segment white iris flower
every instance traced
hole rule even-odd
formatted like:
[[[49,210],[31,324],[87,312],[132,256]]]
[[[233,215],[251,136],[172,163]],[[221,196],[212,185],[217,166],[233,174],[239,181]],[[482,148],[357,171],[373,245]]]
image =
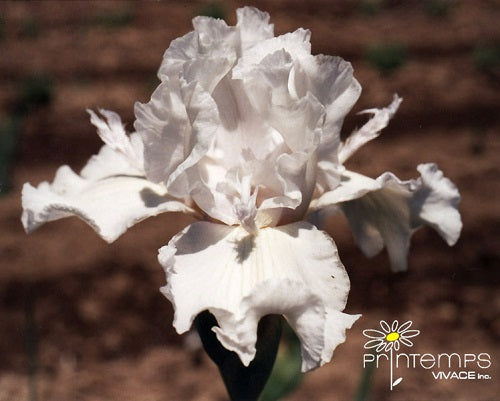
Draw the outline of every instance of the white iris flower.
[[[461,226],[457,207],[459,192],[434,165],[419,165],[420,179],[403,183],[389,172],[374,180],[346,170],[341,164],[366,142],[376,137],[394,114],[402,100],[396,96],[388,108],[368,110],[372,118],[344,142],[339,139],[343,120],[362,92],[349,63],[337,57],[311,55],[310,32],[302,29],[275,38],[268,14],[253,8],[238,9],[236,27],[205,16],[193,19],[194,31],[173,41],[165,53],[158,74],[161,81],[148,104],[135,104],[135,132],[127,136],[118,114],[101,109],[102,119],[90,110],[91,120],[105,144],[97,155],[93,156],[78,176],[67,166],[60,167],[53,182],[23,188],[23,224],[29,232],[46,222],[76,214],[94,228],[100,236],[111,243],[138,221],[165,212],[186,212],[201,220],[188,226],[159,251],[159,260],[166,272],[167,284],[162,291],[175,307],[174,325],[179,334],[187,331],[198,313],[208,309],[217,319],[216,335],[224,347],[237,353],[246,366],[255,357],[256,329],[259,319],[266,314],[283,314],[301,340],[304,372],[330,361],[334,348],[345,339],[345,332],[360,315],[343,314],[350,285],[332,238],[303,219],[310,211],[339,209],[344,212],[363,251],[371,256],[387,245],[395,270],[405,269],[409,236],[421,224],[432,225],[451,244],[457,240]]]

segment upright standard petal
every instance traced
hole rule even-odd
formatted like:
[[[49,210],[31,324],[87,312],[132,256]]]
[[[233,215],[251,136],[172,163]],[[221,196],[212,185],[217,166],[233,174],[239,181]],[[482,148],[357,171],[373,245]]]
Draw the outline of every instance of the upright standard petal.
[[[269,23],[269,14],[261,11],[253,7],[245,7],[237,9],[237,26],[240,36],[241,48],[242,52],[256,44],[264,40],[274,37],[274,25]]]
[[[183,161],[189,152],[190,136],[191,132],[185,104],[181,91],[181,84],[178,79],[165,79],[152,94],[150,101],[146,104],[136,102],[134,109],[136,117],[134,128],[141,137],[144,144],[144,168],[147,178],[154,182],[165,183],[169,176]]]
[[[351,109],[361,94],[361,87],[359,83],[353,76],[353,69],[351,64],[338,57],[319,55],[314,57],[313,72],[308,71],[300,81],[307,83],[305,88],[311,91],[325,107],[325,119],[318,151],[318,165],[317,188],[321,192],[333,189],[337,186],[340,178],[337,167],[339,162],[338,153],[341,142],[340,137],[341,128],[345,117]]]
[[[213,141],[220,124],[219,116],[215,102],[208,92],[195,82],[188,83],[183,80],[173,79],[166,79],[156,90],[148,104],[135,103],[136,118],[134,125],[144,142],[145,167],[146,175],[151,181],[164,183],[172,195],[178,197],[190,196],[193,189],[200,184],[200,174],[197,164],[208,151]]]
[[[174,326],[179,333],[187,331],[198,313],[208,309],[216,317],[219,325],[214,331],[224,347],[237,353],[244,364],[248,365],[254,357],[258,323],[261,317],[270,314],[283,314],[302,341],[302,371],[313,369],[329,361],[336,346],[345,340],[345,330],[351,327],[359,315],[347,315],[341,312],[345,306],[349,288],[349,280],[332,239],[308,223],[300,222],[278,227],[260,229],[256,235],[251,235],[241,227],[232,227],[206,222],[198,222],[189,226],[159,251],[159,260],[165,269],[168,283],[162,290],[175,306]]]
[[[164,54],[163,60],[158,72],[158,76],[161,81],[179,76],[183,77],[189,82],[196,81],[206,90],[210,92],[230,69],[236,58],[237,38],[237,33],[234,27],[230,27],[222,20],[201,16],[193,18],[193,25],[195,30],[180,38],[174,40]]]
[[[458,240],[462,226],[460,215],[458,211],[460,196],[456,187],[449,179],[445,177],[435,164],[420,164],[417,170],[422,174],[418,180],[402,181],[390,173],[385,173],[376,179],[381,188],[373,188],[367,192],[358,189],[356,193],[363,196],[340,203],[340,207],[348,219],[357,243],[367,256],[373,256],[386,245],[393,271],[403,271],[407,269],[407,255],[411,236],[415,230],[425,224],[434,228],[450,246]]]

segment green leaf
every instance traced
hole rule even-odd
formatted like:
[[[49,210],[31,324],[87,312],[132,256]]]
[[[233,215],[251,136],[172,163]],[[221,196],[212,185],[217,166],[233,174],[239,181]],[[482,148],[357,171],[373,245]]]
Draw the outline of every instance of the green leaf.
[[[385,43],[374,45],[368,48],[366,55],[368,62],[380,72],[386,74],[391,73],[402,67],[408,61],[408,52],[406,47],[404,44],[396,42],[388,42],[390,43]]]
[[[18,141],[18,136],[20,124],[21,122],[19,117],[12,116],[0,124],[0,195],[4,195],[8,193],[12,187],[11,174],[12,164],[14,160],[16,148]]]
[[[282,338],[276,361],[269,380],[266,385],[261,396],[260,401],[276,401],[282,399],[296,389],[301,382],[303,377],[301,370],[301,345],[300,341],[289,325],[285,323],[284,325]]]

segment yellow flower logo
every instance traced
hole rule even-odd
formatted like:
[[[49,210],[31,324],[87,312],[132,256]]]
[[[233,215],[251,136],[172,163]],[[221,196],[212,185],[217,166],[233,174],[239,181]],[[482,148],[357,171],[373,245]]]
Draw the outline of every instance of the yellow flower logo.
[[[408,321],[400,325],[398,320],[394,320],[390,326],[386,321],[382,320],[380,322],[381,330],[369,329],[364,330],[363,334],[370,339],[364,346],[365,349],[375,349],[376,353],[383,352],[390,352],[390,391],[395,387],[404,379],[401,377],[393,381],[393,353],[399,351],[402,344],[408,347],[412,347],[413,343],[410,339],[420,334],[420,330],[410,330],[413,321]]]
[[[371,349],[375,348],[376,352],[386,352],[392,350],[399,351],[401,344],[409,347],[413,347],[413,342],[409,339],[416,336],[421,332],[418,330],[410,330],[413,321],[408,321],[400,325],[398,321],[394,320],[390,326],[386,321],[382,320],[379,322],[382,330],[368,329],[364,330],[362,334],[371,339],[365,343],[364,348],[367,349]]]

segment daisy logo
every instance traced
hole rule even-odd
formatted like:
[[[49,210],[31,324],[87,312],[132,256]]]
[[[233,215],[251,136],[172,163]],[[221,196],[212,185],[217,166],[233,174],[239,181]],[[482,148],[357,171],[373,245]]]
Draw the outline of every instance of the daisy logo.
[[[413,343],[410,339],[420,334],[419,330],[410,329],[413,323],[412,321],[408,321],[400,325],[396,319],[390,324],[381,319],[380,324],[381,330],[371,329],[367,329],[363,331],[364,336],[368,337],[369,339],[364,346],[365,349],[374,349],[378,353],[389,353],[390,367],[390,391],[404,379],[401,377],[393,381],[393,371],[394,351],[399,351],[402,345],[409,347],[413,347]]]

